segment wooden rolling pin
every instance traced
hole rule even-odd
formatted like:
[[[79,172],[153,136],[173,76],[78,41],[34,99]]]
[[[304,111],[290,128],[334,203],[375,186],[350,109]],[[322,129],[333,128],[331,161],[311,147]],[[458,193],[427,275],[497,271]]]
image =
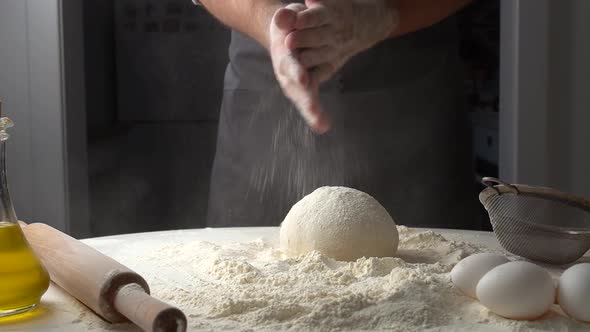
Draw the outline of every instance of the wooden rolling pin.
[[[20,223],[26,238],[49,272],[51,280],[109,322],[114,323],[124,322],[128,319],[137,325],[145,331],[156,331],[161,332],[176,331],[185,332],[187,327],[187,321],[185,315],[180,310],[150,296],[148,284],[140,275],[83,243],[47,225],[37,223],[28,225]]]

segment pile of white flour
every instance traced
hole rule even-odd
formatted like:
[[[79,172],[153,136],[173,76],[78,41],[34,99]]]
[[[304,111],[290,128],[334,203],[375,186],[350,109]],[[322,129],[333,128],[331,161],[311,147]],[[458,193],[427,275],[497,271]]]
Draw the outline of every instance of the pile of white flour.
[[[399,226],[400,237],[398,258],[364,258],[351,263],[335,261],[316,252],[288,259],[281,251],[261,241],[229,245],[219,245],[201,241],[182,244],[171,244],[146,253],[140,257],[113,257],[144,276],[150,284],[154,296],[182,308],[189,321],[189,330],[293,330],[386,330],[410,332],[427,330],[478,331],[579,331],[589,330],[590,326],[574,322],[555,310],[541,320],[533,322],[510,321],[490,313],[477,302],[462,295],[450,282],[449,272],[460,259],[483,250],[468,243],[449,241],[434,232],[420,232]],[[106,328],[106,324],[86,315],[79,320],[87,322],[89,328]],[[150,272],[141,269],[147,265],[151,266]]]

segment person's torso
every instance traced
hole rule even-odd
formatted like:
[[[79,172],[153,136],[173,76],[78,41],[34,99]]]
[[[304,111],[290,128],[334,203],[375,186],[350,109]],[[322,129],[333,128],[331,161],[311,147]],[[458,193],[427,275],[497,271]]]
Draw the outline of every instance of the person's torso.
[[[344,185],[365,191],[377,198],[400,223],[411,225],[449,227],[463,227],[470,221],[461,219],[461,211],[472,211],[477,202],[471,187],[473,177],[470,167],[468,138],[460,90],[462,86],[458,56],[457,33],[453,18],[428,29],[385,41],[351,59],[321,90],[322,103],[334,120],[332,131],[320,137],[311,133],[297,112],[284,96],[275,78],[267,51],[250,38],[234,31],[230,48],[230,61],[226,73],[224,98],[220,122],[218,146],[213,174],[208,222],[210,226],[278,225],[292,204],[319,186],[330,185]]]

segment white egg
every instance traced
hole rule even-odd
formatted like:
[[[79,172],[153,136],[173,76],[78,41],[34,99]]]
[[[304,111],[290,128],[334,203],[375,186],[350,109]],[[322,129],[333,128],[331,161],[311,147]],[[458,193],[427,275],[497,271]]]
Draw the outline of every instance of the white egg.
[[[506,257],[501,255],[488,253],[479,253],[465,258],[455,265],[451,272],[451,279],[454,285],[458,288],[465,294],[473,298],[476,298],[476,287],[481,278],[489,271],[495,267],[502,264],[508,263],[509,261]]]
[[[519,262],[511,262],[495,267],[482,277],[476,288],[476,295],[480,302],[490,310],[495,313],[506,318],[524,320],[532,320],[538,318],[547,312],[553,304],[555,299],[555,288],[553,280],[549,273],[542,268],[534,264],[527,262],[517,261]]]
[[[573,318],[586,322],[590,322],[590,263],[576,264],[564,271],[559,280],[558,293],[558,301],[563,311]]]

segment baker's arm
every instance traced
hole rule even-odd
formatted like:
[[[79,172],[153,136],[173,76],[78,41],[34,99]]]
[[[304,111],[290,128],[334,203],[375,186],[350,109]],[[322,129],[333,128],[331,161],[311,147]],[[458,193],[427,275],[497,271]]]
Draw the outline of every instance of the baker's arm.
[[[455,13],[473,1],[471,0],[392,0],[392,5],[391,10],[396,11],[399,20],[398,24],[391,33],[391,37],[397,37],[402,35],[429,27],[441,21]]]
[[[281,8],[286,6],[279,0],[200,0],[197,2],[193,1],[202,5],[214,16],[226,25],[251,37],[257,41],[267,49],[270,47],[269,32],[269,28],[274,14]]]
[[[386,39],[396,37],[431,26],[449,16],[468,4],[471,0],[316,0],[305,0],[307,9],[297,14],[296,29],[287,36],[286,43],[289,48],[298,52],[300,61],[312,74],[312,81],[322,82],[328,79],[352,57],[359,53],[368,49]]]
[[[274,72],[283,92],[295,105],[309,126],[318,133],[325,133],[330,128],[330,121],[327,116],[322,110],[318,94],[318,85],[312,82],[307,71],[301,64],[294,52],[286,46],[285,39],[289,32],[294,30],[297,17],[297,13],[306,9],[305,5],[296,3],[286,5],[280,0],[199,0],[200,4],[207,8],[210,13],[226,25],[247,35],[256,40],[268,50],[271,58]]]

